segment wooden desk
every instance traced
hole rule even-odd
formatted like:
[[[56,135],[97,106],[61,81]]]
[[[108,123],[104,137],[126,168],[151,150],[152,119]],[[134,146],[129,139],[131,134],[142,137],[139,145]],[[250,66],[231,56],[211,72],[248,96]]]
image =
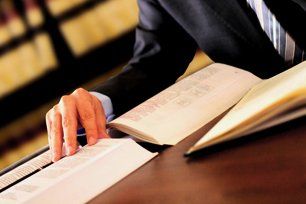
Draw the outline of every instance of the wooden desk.
[[[251,139],[228,144],[227,148],[217,148],[219,151],[208,154],[203,152],[198,156],[194,158],[189,158],[183,157],[183,153],[209,129],[212,125],[211,123],[195,134],[189,137],[174,147],[167,148],[157,157],[109,189],[92,200],[91,203],[236,203],[306,203],[306,117],[286,124],[260,133],[256,135]]]

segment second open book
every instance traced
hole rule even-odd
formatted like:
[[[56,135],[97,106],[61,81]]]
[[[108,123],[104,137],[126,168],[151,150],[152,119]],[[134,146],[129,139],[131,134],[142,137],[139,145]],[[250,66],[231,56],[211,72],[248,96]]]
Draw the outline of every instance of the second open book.
[[[111,122],[110,126],[125,132],[142,140],[161,145],[174,145],[202,127],[213,119],[233,106],[234,106],[221,120],[187,152],[190,153],[212,145],[239,137],[306,115],[306,61],[292,68],[267,80],[262,80],[251,73],[237,68],[222,64],[215,63],[195,73],[173,85]]]

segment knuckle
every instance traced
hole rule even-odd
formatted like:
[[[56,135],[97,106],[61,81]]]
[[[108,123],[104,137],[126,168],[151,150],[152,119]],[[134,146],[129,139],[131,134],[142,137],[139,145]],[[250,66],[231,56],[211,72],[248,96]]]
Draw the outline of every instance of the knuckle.
[[[102,107],[103,108],[100,101],[97,97],[93,96],[92,95],[93,103],[98,107]]]
[[[84,88],[80,87],[75,90],[79,92],[84,92],[86,90]]]
[[[84,121],[88,121],[94,119],[94,114],[92,112],[88,111],[84,111],[80,116],[81,120]]]
[[[53,106],[53,108],[51,110],[52,115],[53,115],[58,112],[58,105],[57,105]]]
[[[52,109],[50,113],[50,117],[53,118],[58,117],[60,114],[59,110],[58,105],[55,105]]]
[[[82,88],[78,88],[72,93],[76,95],[81,95],[85,93],[86,91],[86,90]]]
[[[104,109],[100,101],[100,100],[95,97],[94,98],[93,103],[94,101],[94,106],[97,110],[101,110],[103,113],[104,115]]]
[[[93,103],[97,103],[99,100],[96,96],[92,95],[90,95],[90,97],[93,102]]]
[[[61,116],[60,112],[56,111],[54,111],[52,115],[52,119],[55,120],[57,119]]]
[[[70,96],[66,95],[62,96],[60,100],[60,104],[63,104],[64,105],[70,102],[71,100]]]
[[[63,117],[62,120],[62,124],[63,128],[67,128],[70,127],[71,122],[70,121],[68,117]]]
[[[48,121],[50,120],[51,110],[50,110],[46,113],[45,118],[45,120]]]

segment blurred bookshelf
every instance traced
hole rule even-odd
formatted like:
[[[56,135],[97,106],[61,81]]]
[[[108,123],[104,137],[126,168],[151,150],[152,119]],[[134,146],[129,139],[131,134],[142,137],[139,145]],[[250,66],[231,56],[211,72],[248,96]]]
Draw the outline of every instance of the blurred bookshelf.
[[[60,95],[68,92],[74,88],[126,61],[131,57],[134,38],[134,29],[137,24],[138,12],[135,0],[18,0],[1,0],[1,20],[0,37],[5,36],[0,44],[0,73],[0,113],[0,128],[13,120]]]
[[[90,83],[92,87],[99,81],[105,79],[119,70],[122,64],[126,63],[131,56],[134,42],[134,30],[138,21],[137,0],[13,0],[0,0],[0,138],[0,154],[1,160],[0,169],[30,153],[46,142],[44,116],[47,110],[53,106],[61,95],[69,93],[76,88]]]
[[[119,72],[125,63],[131,58],[134,41],[134,30],[138,22],[138,15],[137,0],[0,0],[0,140],[0,169],[5,167],[47,144],[47,137],[44,120],[45,114],[58,100],[61,95],[69,93],[78,87],[90,88],[106,80],[111,76]],[[205,54],[198,52],[185,75],[193,72],[211,62]]]

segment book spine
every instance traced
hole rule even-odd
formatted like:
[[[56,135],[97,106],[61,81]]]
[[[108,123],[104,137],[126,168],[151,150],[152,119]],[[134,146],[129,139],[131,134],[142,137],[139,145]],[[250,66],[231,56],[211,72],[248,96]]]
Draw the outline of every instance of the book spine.
[[[36,0],[23,0],[24,6],[26,11],[25,13],[28,24],[31,28],[36,28],[44,23],[44,21],[43,17],[42,12],[37,3]]]
[[[80,56],[93,49],[106,43],[135,28],[138,22],[138,12],[137,7],[136,0],[112,0],[99,3],[93,6],[95,7],[89,9],[73,18],[67,20],[61,23],[60,27],[63,34],[75,56]]]
[[[47,2],[48,7],[53,16],[59,16],[68,11],[82,4],[89,0],[68,0],[70,1],[64,0],[46,0]]]
[[[36,47],[37,51],[37,57],[39,61],[40,65],[40,69],[42,70],[42,73],[44,73],[57,67],[58,63],[55,55],[55,51],[52,45],[49,35],[46,33],[40,33],[36,35],[34,39],[34,43]]]
[[[11,36],[6,26],[7,26],[3,15],[1,13],[0,15],[0,47],[2,47],[6,44],[11,40]]]
[[[7,24],[12,36],[15,38],[18,38],[25,34],[26,30],[26,28],[15,8],[12,1],[8,0],[3,0],[1,3],[2,7],[2,11],[4,15],[7,20]]]

